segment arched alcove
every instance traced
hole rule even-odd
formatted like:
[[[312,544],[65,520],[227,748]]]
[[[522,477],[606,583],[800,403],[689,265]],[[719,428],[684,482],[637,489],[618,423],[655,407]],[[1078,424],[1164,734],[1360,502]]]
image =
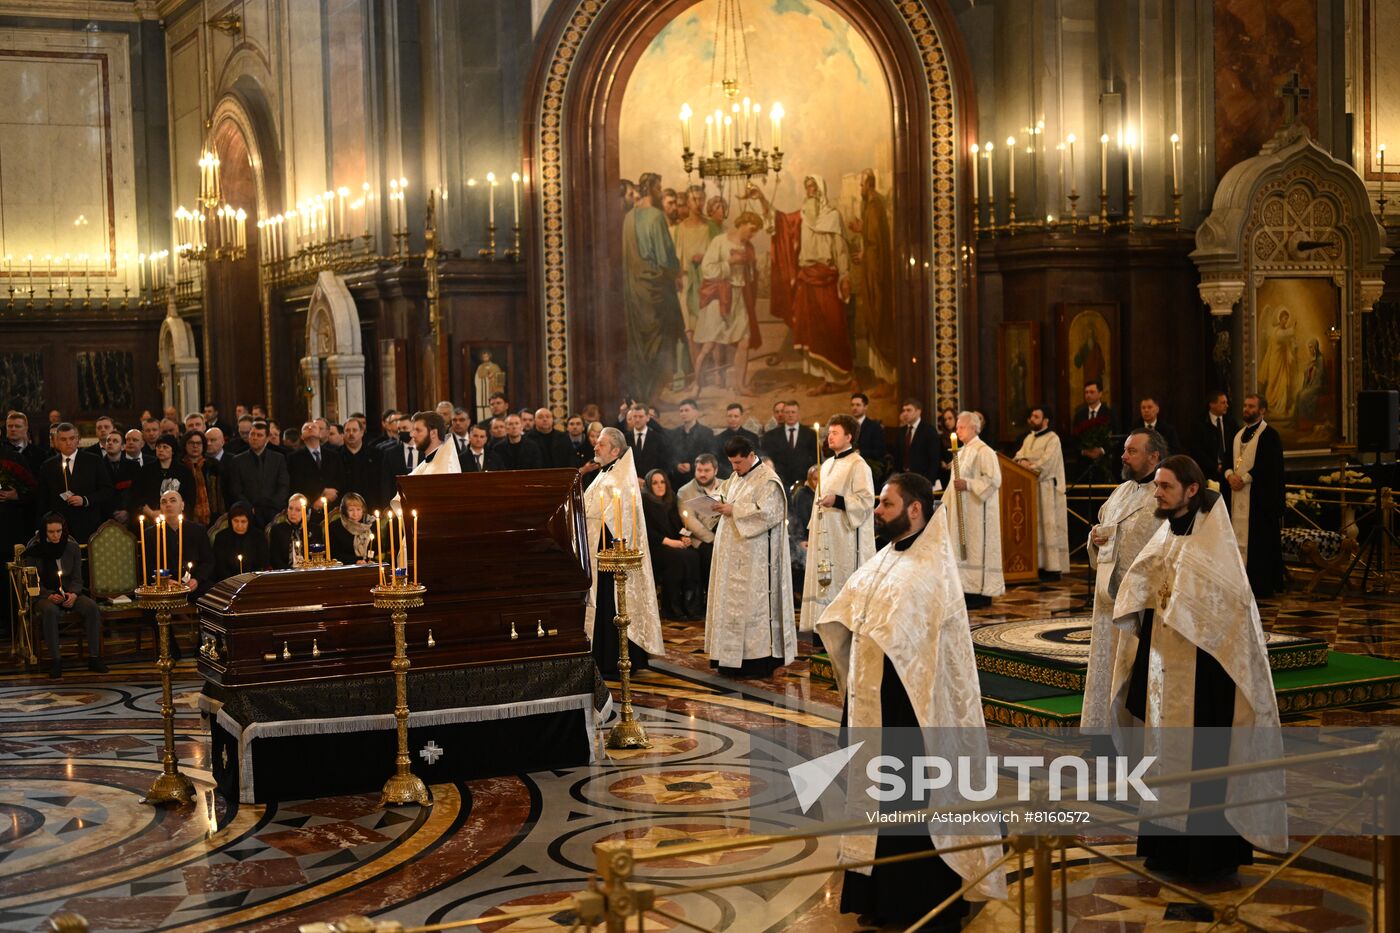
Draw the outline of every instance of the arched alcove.
[[[305,340],[306,354],[300,362],[303,384],[309,387],[307,418],[324,417],[333,422],[342,422],[350,413],[365,410],[365,359],[362,348],[360,320],[353,298],[342,280],[329,270],[320,271],[307,311]]]
[[[543,349],[540,365],[550,406],[560,413],[583,402],[611,400],[621,395],[621,367],[614,365],[626,338],[614,309],[621,302],[622,286],[619,237],[624,211],[616,190],[619,176],[618,119],[627,82],[650,41],[698,0],[566,0],[554,4],[540,32],[527,102],[526,139],[534,277],[531,284]],[[900,390],[943,405],[957,404],[961,380],[960,358],[975,350],[975,328],[959,326],[971,303],[960,276],[960,250],[966,233],[959,219],[957,196],[974,119],[970,74],[943,0],[814,0],[838,12],[875,52],[889,87],[894,125],[893,172],[899,206],[890,233],[897,250],[893,286],[901,347],[908,351],[898,362]],[[974,342],[960,351],[960,331]],[[674,174],[681,175],[678,137]]]
[[[194,334],[188,323],[179,317],[172,302],[159,330],[157,359],[163,407],[175,407],[182,415],[201,409],[200,376],[200,364]]]

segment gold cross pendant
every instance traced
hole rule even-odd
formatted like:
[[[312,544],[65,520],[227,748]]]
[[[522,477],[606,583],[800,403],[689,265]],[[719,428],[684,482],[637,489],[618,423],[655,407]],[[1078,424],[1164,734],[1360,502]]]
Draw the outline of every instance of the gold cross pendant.
[[[1172,594],[1172,590],[1170,581],[1164,581],[1160,588],[1158,589],[1157,594],[1159,598],[1159,605],[1160,609],[1165,610]]]

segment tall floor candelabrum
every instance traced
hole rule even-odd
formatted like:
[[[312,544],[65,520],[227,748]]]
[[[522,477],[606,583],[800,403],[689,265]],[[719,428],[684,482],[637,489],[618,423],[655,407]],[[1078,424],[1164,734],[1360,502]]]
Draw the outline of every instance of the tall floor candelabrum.
[[[161,673],[162,693],[161,711],[164,731],[162,763],[162,772],[154,781],[142,802],[153,805],[184,804],[193,801],[195,789],[192,781],[179,771],[179,762],[174,745],[174,713],[172,691],[171,624],[172,612],[188,603],[189,590],[165,570],[155,576],[155,582],[138,587],[135,592],[140,608],[155,612],[159,633],[159,659],[157,665]]]
[[[650,743],[643,725],[634,718],[632,706],[631,669],[628,632],[630,621],[628,614],[626,585],[629,574],[641,572],[643,556],[639,547],[628,547],[620,537],[613,545],[598,552],[598,571],[614,573],[614,579],[617,613],[614,620],[619,636],[619,658],[618,667],[621,684],[621,708],[619,720],[608,733],[605,746],[612,749],[627,749],[650,748]]]
[[[411,664],[407,656],[405,629],[408,609],[421,607],[427,588],[408,578],[405,572],[400,571],[371,590],[375,608],[391,611],[395,645],[391,666],[394,673],[397,744],[394,772],[382,789],[379,806],[408,804],[429,805],[429,795],[425,783],[410,771],[411,760],[408,745],[408,727],[409,713],[406,676]]]

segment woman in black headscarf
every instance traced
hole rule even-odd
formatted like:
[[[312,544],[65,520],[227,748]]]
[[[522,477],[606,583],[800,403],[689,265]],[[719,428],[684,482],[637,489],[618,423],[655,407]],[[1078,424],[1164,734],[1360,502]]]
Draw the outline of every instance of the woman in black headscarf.
[[[213,549],[215,560],[214,581],[219,581],[243,572],[253,572],[268,569],[268,547],[264,533],[252,525],[252,509],[246,502],[240,501],[228,510],[229,524],[214,540]]]
[[[647,473],[643,499],[643,511],[654,575],[661,583],[661,612],[664,617],[677,620],[695,620],[704,617],[697,612],[700,599],[699,553],[689,545],[689,534],[684,532],[675,496],[665,470],[655,469]]]
[[[89,670],[105,674],[108,669],[101,659],[102,646],[100,612],[95,602],[85,592],[79,545],[71,536],[64,515],[50,511],[42,520],[39,534],[29,545],[24,554],[25,561],[39,570],[39,592],[35,598],[51,664],[50,677],[62,677],[62,665],[58,637],[58,627],[65,612],[75,612],[83,618],[86,630]]]

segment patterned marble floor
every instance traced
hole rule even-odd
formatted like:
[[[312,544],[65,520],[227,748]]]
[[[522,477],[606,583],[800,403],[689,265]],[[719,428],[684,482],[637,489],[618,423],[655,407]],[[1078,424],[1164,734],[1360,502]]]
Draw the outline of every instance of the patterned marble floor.
[[[611,753],[600,766],[433,786],[434,806],[379,810],[373,794],[242,806],[215,795],[208,773],[208,736],[191,703],[199,686],[188,661],[177,670],[177,749],[200,790],[197,805],[166,811],[137,802],[159,769],[159,689],[152,665],[119,637],[109,644],[114,670],[104,677],[73,671],[57,682],[0,668],[0,931],[33,931],[58,909],[82,912],[97,930],[279,931],[356,912],[423,924],[492,916],[485,931],[568,930],[572,921],[565,909],[541,918],[513,918],[521,912],[563,901],[589,877],[594,842],[621,838],[652,845],[739,837],[772,829],[750,817],[749,807],[779,787],[743,756],[747,732],[766,725],[829,726],[837,716],[838,697],[799,661],[767,679],[736,681],[712,673],[695,624],[667,623],[668,658],[639,678],[638,710],[656,744],[648,751]],[[701,926],[732,931],[847,931],[861,929],[855,918],[836,913],[841,881],[831,874],[667,898],[677,886],[832,863],[834,845],[828,841],[795,841],[723,855],[664,860],[649,874],[666,909]],[[1273,931],[1363,930],[1370,918],[1369,853],[1357,843],[1268,885],[1248,918]],[[1098,860],[1072,852],[1068,907],[1073,931],[1205,929],[1211,924],[1177,895]],[[1395,656],[1400,607],[1390,602],[1285,599],[1266,606],[1266,621],[1277,629],[1325,637],[1338,649]],[[1018,588],[977,616],[977,624],[1046,615],[1083,595],[1082,582]],[[967,928],[976,932],[1020,928],[1019,891],[1014,885],[1010,902],[988,906]],[[1387,710],[1319,714],[1319,721],[1393,721],[1400,713]],[[1263,876],[1261,865],[1207,894],[1218,903]],[[663,921],[648,919],[647,930],[671,929]]]

